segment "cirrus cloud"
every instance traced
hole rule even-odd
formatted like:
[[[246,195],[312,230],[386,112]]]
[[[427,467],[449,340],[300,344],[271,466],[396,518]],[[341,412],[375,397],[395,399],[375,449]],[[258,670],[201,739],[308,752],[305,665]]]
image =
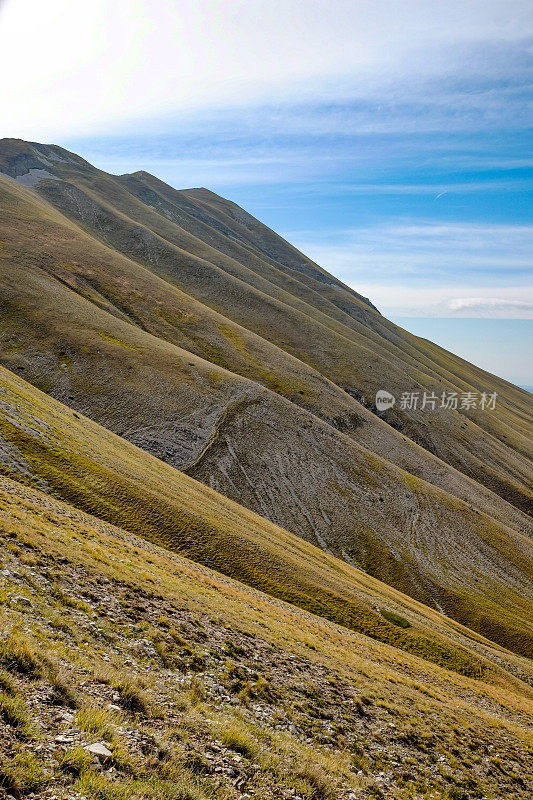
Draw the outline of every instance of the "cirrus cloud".
[[[181,0],[176,4],[163,0],[93,0],[89,3],[73,3],[69,0],[0,0],[0,73],[8,78],[0,84],[0,100],[9,134],[37,139],[122,129],[130,123],[186,115],[200,110],[265,104],[363,99],[372,104],[374,117],[380,103],[393,101],[397,110],[416,96],[434,99],[449,120],[448,107],[466,105],[467,115],[481,104],[484,114],[494,105],[495,91],[513,94],[513,81],[524,69],[525,42],[533,33],[533,20],[526,0],[450,0],[440,3],[388,0],[235,0]],[[457,80],[465,77],[465,64],[471,81],[491,77],[491,87],[477,86],[477,92],[457,90]],[[446,84],[441,92],[417,91],[417,87],[446,75]],[[426,124],[424,114],[416,114],[416,125]]]
[[[455,298],[447,302],[448,307],[452,312],[471,311],[501,311],[510,312],[519,311],[527,312],[533,316],[533,301],[526,301],[514,299],[487,297],[467,297],[465,298]]]

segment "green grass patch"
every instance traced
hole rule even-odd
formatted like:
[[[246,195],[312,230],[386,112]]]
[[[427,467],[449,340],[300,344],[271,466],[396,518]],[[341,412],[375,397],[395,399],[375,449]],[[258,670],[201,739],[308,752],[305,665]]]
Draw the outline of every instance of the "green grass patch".
[[[0,644],[0,663],[4,668],[10,672],[17,672],[23,675],[34,678],[39,677],[42,672],[42,664],[31,643],[23,637],[18,635],[12,635]]]
[[[92,756],[82,747],[78,746],[58,755],[58,761],[60,770],[66,774],[70,775],[77,778],[83,773],[89,770],[92,764]]]
[[[13,794],[17,797],[41,791],[51,782],[51,778],[45,772],[41,763],[28,751],[21,751],[12,760],[0,755],[0,787]]]
[[[385,619],[398,627],[403,628],[408,628],[412,625],[404,618],[397,614],[393,612],[388,611],[384,609],[380,609],[380,613]]]
[[[115,345],[120,346],[133,351],[140,352],[140,349],[102,330],[99,334],[102,339]]]
[[[156,706],[152,702],[139,679],[130,677],[129,675],[121,675],[111,682],[112,687],[121,694],[121,700],[125,708],[134,713],[139,713],[148,717],[158,717],[160,713]]]
[[[85,732],[105,739],[109,741],[112,737],[116,727],[120,722],[119,716],[104,709],[93,706],[83,706],[77,712],[76,719],[78,726]]]
[[[95,800],[130,800],[134,798],[140,800],[189,800],[207,800],[206,796],[200,787],[186,777],[177,775],[171,780],[161,780],[154,778],[150,778],[142,780],[130,779],[119,781],[114,781],[92,771],[85,771],[74,785],[74,789],[82,795]]]
[[[0,715],[5,722],[16,730],[17,734],[25,738],[32,738],[33,734],[33,728],[23,698],[19,695],[12,695],[0,690]]]
[[[223,731],[221,735],[221,740],[225,746],[241,754],[248,758],[253,758],[257,751],[257,747],[249,735],[238,728],[233,726]]]

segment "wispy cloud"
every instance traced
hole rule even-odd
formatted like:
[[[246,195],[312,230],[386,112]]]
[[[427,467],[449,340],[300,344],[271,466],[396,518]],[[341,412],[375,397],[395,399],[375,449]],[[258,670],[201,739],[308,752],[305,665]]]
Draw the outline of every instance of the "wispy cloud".
[[[511,299],[488,297],[467,297],[465,298],[457,298],[447,301],[448,308],[453,312],[471,311],[484,312],[491,311],[516,312],[525,312],[533,317],[533,298],[529,301]],[[489,315],[483,312],[482,316]]]
[[[280,190],[290,182],[292,194],[314,196],[329,194],[357,196],[427,196],[437,201],[446,195],[521,191],[529,184],[522,178],[507,174],[489,180],[482,175],[463,181],[407,182],[400,180],[396,182],[359,180],[346,181],[346,173],[354,170],[361,173],[372,156],[358,153],[354,156],[337,147],[329,149],[319,141],[310,146],[274,142],[268,146],[258,142],[243,141],[237,147],[232,143],[225,146],[218,143],[189,147],[179,140],[169,143],[159,156],[151,152],[139,153],[137,147],[125,141],[119,153],[115,154],[97,141],[91,140],[86,142],[74,141],[71,146],[76,152],[81,148],[86,158],[103,170],[116,174],[136,171],[141,168],[163,178],[177,188],[186,188],[199,185],[222,188],[252,184],[277,184]],[[484,163],[486,169],[494,169],[494,162],[489,157]],[[509,161],[507,169],[512,170],[516,164]],[[374,149],[373,159],[379,155]]]
[[[287,107],[303,100],[313,103],[358,100],[366,105],[361,118],[351,117],[359,130],[366,123],[372,131],[415,125],[419,131],[439,117],[447,127],[462,107],[461,115],[492,118],[502,106],[502,94],[512,117],[521,114],[520,88],[526,66],[526,41],[533,33],[533,22],[527,0],[454,0],[432,3],[362,0],[278,0],[238,0],[224,4],[215,0],[181,0],[179,4],[160,0],[96,0],[83,4],[62,0],[5,0],[0,7],[0,72],[10,77],[0,85],[1,108],[9,109],[11,133],[36,138],[88,132],[101,133],[145,120],[169,118],[206,109],[257,106],[269,102]],[[411,113],[415,104],[435,109],[432,115]],[[427,91],[432,81],[436,88],[445,79],[438,91]],[[460,85],[468,74],[470,90]]]
[[[533,285],[500,286],[479,284],[475,289],[476,296],[458,296],[461,286],[445,283],[428,286],[421,285],[416,282],[408,282],[401,284],[377,280],[370,282],[355,282],[353,288],[365,296],[369,297],[384,315],[392,318],[406,317],[511,319],[533,319]],[[496,292],[498,297],[494,298]]]
[[[453,274],[467,284],[479,279],[481,273],[491,274],[497,271],[498,275],[506,274],[510,280],[531,268],[533,248],[533,225],[514,225],[408,221],[404,221],[350,229],[318,232],[286,232],[286,236],[317,261],[348,280],[365,275],[369,269],[380,269],[390,274],[399,282],[414,274],[419,282],[438,279]]]
[[[423,223],[405,220],[399,223],[357,228],[331,233],[292,232],[287,235],[302,250],[374,302],[386,314],[399,315],[432,316],[533,317],[533,283],[530,279],[533,247],[533,226],[451,223],[438,221]]]

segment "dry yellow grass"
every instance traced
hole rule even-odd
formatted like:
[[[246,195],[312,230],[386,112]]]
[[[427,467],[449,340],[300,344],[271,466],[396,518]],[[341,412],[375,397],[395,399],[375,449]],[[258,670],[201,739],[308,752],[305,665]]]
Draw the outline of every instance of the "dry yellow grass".
[[[225,498],[73,412],[2,370],[2,392],[3,408],[0,425],[12,461],[4,460],[1,470],[21,478],[22,462],[29,484],[44,486],[78,507],[120,527],[204,564],[266,593],[375,639],[472,677],[481,677],[489,666],[483,654],[490,654],[492,646],[477,634],[309,544]],[[412,624],[407,630],[388,621],[376,608],[398,613]],[[89,545],[84,541],[80,543],[82,551]]]
[[[394,327],[356,295],[232,204],[206,191],[176,192],[145,173],[118,178],[104,174],[67,152],[5,140],[0,147],[0,170],[33,159],[61,156],[53,168],[61,180],[44,182],[33,192],[0,175],[2,213],[0,359],[35,385],[160,458],[291,531],[454,618],[502,645],[532,654],[529,519],[519,511],[530,499],[527,441],[530,424],[527,394]],[[110,496],[109,465],[99,463],[88,486],[86,462],[66,453],[60,438],[36,451],[30,435],[16,428],[10,433],[30,455],[35,472],[59,494],[133,530],[145,525],[147,536],[160,537],[211,565],[273,593],[339,620],[338,586],[324,583],[320,597],[305,584],[288,589],[285,570],[252,569],[247,555],[236,565],[215,537],[195,531],[193,547],[160,486],[142,487],[143,479],[130,472],[119,500]],[[390,421],[403,432],[396,431],[354,398],[371,393],[370,381],[386,382],[396,393],[401,388],[489,389],[500,392],[496,414],[403,415]],[[414,631],[386,625],[380,614],[362,619],[343,621],[407,644]],[[171,532],[161,517],[160,501],[172,519]],[[442,460],[414,444],[410,437],[438,453]],[[77,481],[72,458],[85,477]]]

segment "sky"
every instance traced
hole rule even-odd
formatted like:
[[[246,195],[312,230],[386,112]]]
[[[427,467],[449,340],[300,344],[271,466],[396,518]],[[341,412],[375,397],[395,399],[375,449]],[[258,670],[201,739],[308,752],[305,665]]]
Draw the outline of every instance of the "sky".
[[[109,172],[120,173],[146,169],[178,188],[203,185],[239,203],[370,300],[388,317],[459,352],[482,366],[522,385],[533,385],[532,176],[531,110],[533,11],[529,0],[171,0],[92,0],[91,4],[65,0],[0,0],[0,105],[3,125],[0,135],[61,144]]]

